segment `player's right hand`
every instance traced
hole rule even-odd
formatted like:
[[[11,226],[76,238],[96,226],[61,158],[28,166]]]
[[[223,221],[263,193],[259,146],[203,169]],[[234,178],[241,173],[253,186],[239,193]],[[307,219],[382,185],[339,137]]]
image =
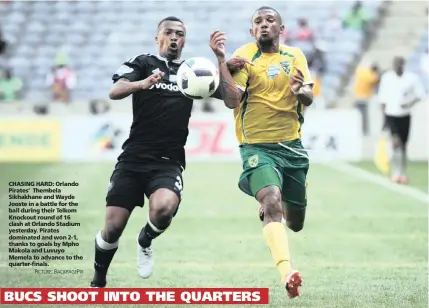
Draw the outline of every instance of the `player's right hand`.
[[[226,56],[225,49],[225,44],[226,38],[225,33],[220,31],[221,30],[217,30],[211,34],[210,37],[210,46],[213,51],[219,60],[224,60]]]
[[[164,72],[158,72],[156,73],[155,73],[145,79],[141,81],[140,86],[141,90],[148,89],[160,81],[164,76],[165,75]]]

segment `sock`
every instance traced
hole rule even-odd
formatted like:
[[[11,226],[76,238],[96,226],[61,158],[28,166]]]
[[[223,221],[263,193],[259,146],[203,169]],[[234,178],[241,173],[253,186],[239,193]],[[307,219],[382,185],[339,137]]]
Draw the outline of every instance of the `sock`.
[[[288,239],[287,235],[286,230],[283,224],[279,222],[271,222],[266,225],[263,229],[264,237],[270,249],[272,256],[277,268],[280,273],[283,284],[285,284],[285,279],[291,268],[290,255],[289,250]]]
[[[393,149],[392,158],[391,157],[392,172],[394,177],[400,176],[401,162],[401,156],[400,149]]]
[[[138,240],[139,243],[142,248],[147,248],[151,246],[151,244],[152,240],[156,238],[166,230],[161,230],[156,227],[150,220],[148,216],[147,225],[143,228],[142,229],[139,235]]]
[[[95,253],[94,268],[97,275],[96,276],[102,279],[106,276],[107,272],[114,255],[118,248],[118,241],[114,243],[108,243],[102,239],[101,231],[100,230],[96,236],[95,245]]]

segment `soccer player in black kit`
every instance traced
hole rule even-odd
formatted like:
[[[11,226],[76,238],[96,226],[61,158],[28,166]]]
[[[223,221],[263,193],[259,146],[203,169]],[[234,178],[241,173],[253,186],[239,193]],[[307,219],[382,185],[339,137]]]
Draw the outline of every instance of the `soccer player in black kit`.
[[[146,225],[142,229],[137,239],[137,267],[139,275],[143,278],[149,278],[153,271],[154,265],[153,252],[151,242],[167,229],[176,213],[182,196],[183,186],[182,173],[186,166],[184,147],[187,141],[189,120],[191,115],[193,100],[186,97],[181,93],[176,84],[176,72],[183,61],[179,60],[185,42],[186,30],[182,21],[175,17],[167,17],[158,24],[156,40],[158,47],[158,55],[143,54],[125,62],[112,77],[114,84],[109,94],[111,100],[120,100],[132,94],[133,110],[133,120],[129,137],[123,145],[123,149],[111,177],[106,199],[107,204],[105,226],[96,236],[95,245],[94,276],[91,282],[91,287],[102,288],[106,286],[107,271],[117,249],[120,237],[134,208],[143,206],[145,194],[149,200],[149,213]],[[231,72],[242,68],[248,60],[236,56],[227,63]],[[212,97],[221,98],[218,90]]]
[[[114,84],[109,94],[111,100],[120,100],[132,94],[133,118],[129,137],[123,145],[123,149],[111,177],[106,199],[107,205],[105,226],[96,236],[95,247],[94,276],[90,287],[105,287],[108,268],[118,248],[119,239],[134,208],[143,206],[145,194],[149,200],[149,213],[147,222],[137,238],[138,258],[138,273],[143,278],[147,278],[152,274],[154,263],[151,242],[166,230],[176,213],[181,199],[183,187],[182,173],[185,168],[185,152],[184,148],[188,134],[188,127],[193,101],[182,94],[175,83],[177,70],[183,61],[179,61],[185,41],[186,30],[181,20],[174,17],[168,17],[159,22],[156,40],[158,47],[158,55],[143,54],[125,62],[113,76]]]

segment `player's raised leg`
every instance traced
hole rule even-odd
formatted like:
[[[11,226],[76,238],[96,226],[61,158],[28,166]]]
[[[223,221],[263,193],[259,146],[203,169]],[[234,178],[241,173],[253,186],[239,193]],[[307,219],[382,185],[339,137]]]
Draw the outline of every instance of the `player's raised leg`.
[[[263,231],[264,237],[270,249],[273,259],[280,274],[282,282],[285,286],[289,297],[293,298],[299,295],[300,288],[302,284],[302,279],[298,271],[292,271],[288,239],[285,227],[282,221],[283,216],[281,190],[280,192],[281,181],[277,172],[273,167],[264,167],[254,171],[250,177],[249,182],[250,189],[263,208],[264,213],[263,226]]]
[[[181,199],[182,189],[182,179],[180,173],[171,170],[158,173],[156,178],[151,181],[149,191],[149,213],[146,225],[141,231],[138,237],[137,254],[138,259],[137,264],[138,273],[144,279],[149,278],[153,272],[154,266],[154,259],[152,245],[152,241],[163,233],[170,225],[177,211]]]
[[[95,241],[94,275],[90,285],[96,288],[102,288],[106,286],[106,277],[111,262],[119,246],[119,240],[126,225],[133,209],[137,206],[142,206],[144,201],[144,194],[140,191],[141,183],[139,174],[131,171],[123,170],[115,170],[112,175],[106,199],[107,204],[105,224],[102,230],[97,233]]]

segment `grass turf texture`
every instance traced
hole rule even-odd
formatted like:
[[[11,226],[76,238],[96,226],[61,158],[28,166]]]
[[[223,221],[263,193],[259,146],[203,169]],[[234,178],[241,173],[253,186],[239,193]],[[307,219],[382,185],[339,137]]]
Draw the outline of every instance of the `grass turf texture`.
[[[108,278],[108,287],[270,287],[270,307],[295,307],[340,308],[357,307],[374,308],[389,307],[414,308],[427,307],[427,242],[427,205],[420,201],[323,165],[313,164],[309,176],[307,219],[304,230],[296,234],[289,232],[293,266],[301,271],[304,281],[301,298],[289,301],[280,283],[280,278],[272,262],[270,253],[263,239],[255,201],[241,193],[236,186],[241,163],[222,163],[212,164],[191,162],[184,176],[184,197],[179,212],[170,229],[154,242],[156,264],[153,277],[145,281],[139,278],[136,271],[136,235],[146,221],[147,208],[135,210],[120,242],[120,247],[112,263]],[[88,287],[91,280],[95,234],[103,226],[105,214],[105,195],[113,164],[1,164],[0,169],[0,213],[1,239],[0,243],[2,264],[0,268],[1,287]],[[83,255],[85,261],[52,262],[50,269],[84,269],[83,275],[36,275],[32,269],[7,268],[8,181],[36,181],[77,181],[81,185],[77,188],[65,188],[64,191],[73,192],[79,203],[78,214],[72,214],[82,227],[65,229],[64,234],[77,234],[81,246],[70,248],[68,252]],[[410,164],[410,184],[427,192],[427,164]],[[66,305],[70,307],[98,307],[95,305]],[[362,163],[360,167],[371,170],[371,163]]]

